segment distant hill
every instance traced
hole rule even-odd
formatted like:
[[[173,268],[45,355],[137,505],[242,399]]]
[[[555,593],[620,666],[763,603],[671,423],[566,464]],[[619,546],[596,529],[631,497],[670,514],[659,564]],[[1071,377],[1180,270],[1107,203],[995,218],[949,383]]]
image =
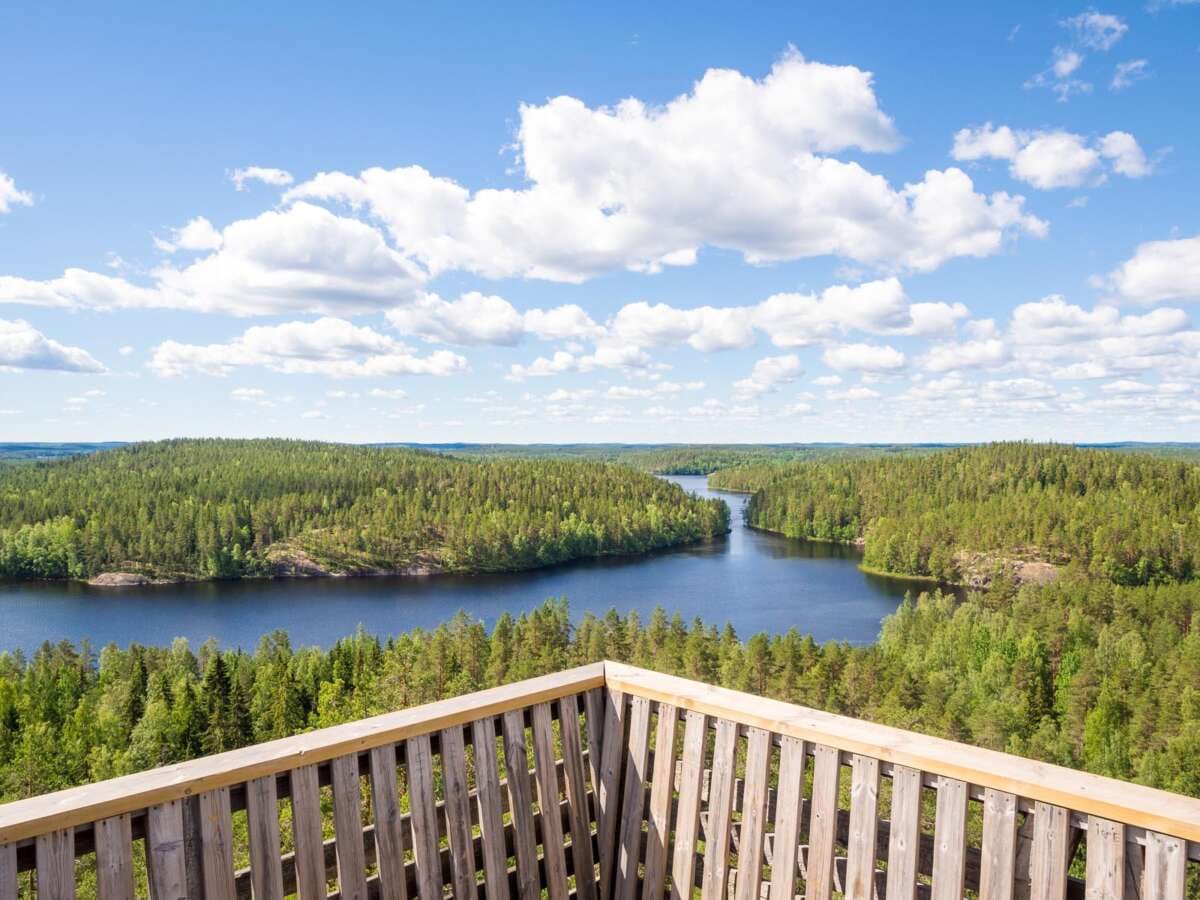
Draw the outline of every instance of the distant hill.
[[[921,454],[826,460],[721,471],[710,480],[713,486],[756,491],[745,510],[749,524],[799,538],[865,543],[865,566],[891,573],[931,577],[954,582],[979,574],[980,567],[1014,561],[1078,565],[1093,575],[1127,585],[1191,579],[1200,573],[1200,464],[1168,454],[1130,453],[1053,444],[1000,443]]]
[[[11,465],[0,471],[0,576],[23,578],[88,578],[109,572],[154,579],[221,578],[279,574],[360,574],[506,571],[533,568],[585,557],[638,553],[715,536],[728,531],[728,508],[720,501],[697,499],[673,484],[626,467],[588,461],[545,459],[464,459],[415,450],[281,440],[208,440],[145,443],[33,465]]]

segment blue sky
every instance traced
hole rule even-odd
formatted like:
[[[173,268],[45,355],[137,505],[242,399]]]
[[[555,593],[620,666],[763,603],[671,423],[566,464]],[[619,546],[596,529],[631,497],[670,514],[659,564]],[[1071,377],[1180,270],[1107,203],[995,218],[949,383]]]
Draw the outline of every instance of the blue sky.
[[[0,440],[136,439],[188,435],[287,435],[355,441],[741,441],[1057,439],[1197,439],[1200,420],[1200,217],[1195,169],[1200,157],[1200,2],[1153,5],[923,4],[756,5],[752,13],[708,4],[537,8],[298,8],[294,3],[223,12],[147,7],[8,12],[0,60]]]

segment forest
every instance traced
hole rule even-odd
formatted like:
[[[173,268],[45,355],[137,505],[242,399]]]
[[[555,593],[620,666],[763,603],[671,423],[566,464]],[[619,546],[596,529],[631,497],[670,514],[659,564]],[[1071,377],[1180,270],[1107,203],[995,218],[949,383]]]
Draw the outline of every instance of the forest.
[[[111,571],[164,579],[233,578],[284,573],[489,572],[527,569],[584,557],[639,553],[720,535],[728,531],[728,509],[723,502],[694,498],[677,486],[627,466],[560,459],[463,459],[415,450],[278,440],[180,440],[127,446],[102,452],[0,469],[0,578],[80,579]]]
[[[46,645],[30,657],[0,654],[0,802],[152,767],[608,658],[1190,794],[1200,797],[1200,583],[1126,587],[1076,576],[1043,588],[997,585],[962,602],[936,591],[908,600],[884,624],[879,643],[863,648],[835,642],[820,645],[798,631],[740,639],[731,628],[681,620],[657,609],[645,622],[636,615],[585,616],[573,627],[565,600],[551,601],[519,617],[504,615],[490,628],[462,614],[434,630],[379,637],[360,632],[326,649],[292,647],[282,632],[264,636],[253,652],[176,641],[171,647]]]
[[[980,552],[1075,567],[1092,576],[1123,585],[1168,583],[1195,578],[1200,560],[1200,466],[1186,457],[1129,453],[1061,445],[1012,442],[950,449],[927,453],[809,461],[786,465],[759,465],[723,470],[709,477],[711,487],[755,492],[745,512],[750,525],[799,538],[845,542],[864,541],[864,567],[890,573],[931,577],[948,584],[960,580],[964,552]]]

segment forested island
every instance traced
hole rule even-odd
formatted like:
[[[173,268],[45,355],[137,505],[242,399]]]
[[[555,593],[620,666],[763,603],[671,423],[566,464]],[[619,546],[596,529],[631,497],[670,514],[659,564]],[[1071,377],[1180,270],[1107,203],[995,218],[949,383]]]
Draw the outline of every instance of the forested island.
[[[712,488],[754,491],[746,512],[748,524],[801,539],[864,543],[864,567],[882,572],[931,578],[953,584],[978,576],[990,566],[1004,568],[1027,562],[1076,567],[1094,577],[1126,585],[1185,581],[1196,577],[1200,560],[1200,466],[1188,458],[1088,449],[1059,444],[999,443],[917,454],[825,459],[786,465],[759,465],[722,470],[709,477]]]
[[[675,485],[632,468],[600,462],[553,459],[467,459],[402,448],[382,448],[283,440],[223,440],[209,439],[136,444],[93,454],[0,469],[0,577],[27,579],[86,579],[112,572],[154,581],[279,575],[476,573],[523,570],[588,557],[641,553],[721,535],[728,530],[728,509],[723,502],[692,497]]]

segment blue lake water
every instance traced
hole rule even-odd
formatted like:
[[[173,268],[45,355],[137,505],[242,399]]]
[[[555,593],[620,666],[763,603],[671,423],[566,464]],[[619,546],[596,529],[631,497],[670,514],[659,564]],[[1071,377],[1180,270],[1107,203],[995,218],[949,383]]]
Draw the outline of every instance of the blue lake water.
[[[920,590],[912,582],[869,575],[858,570],[859,553],[851,548],[788,539],[744,527],[741,515],[747,496],[708,490],[702,476],[681,476],[670,479],[699,494],[724,498],[732,510],[732,531],[726,538],[647,556],[587,561],[525,573],[464,577],[252,580],[112,589],[91,588],[77,584],[0,582],[0,650],[31,650],[46,641],[89,639],[96,648],[109,642],[164,644],[181,635],[196,645],[211,637],[225,646],[253,647],[261,635],[277,628],[288,631],[295,645],[328,645],[362,625],[370,632],[383,635],[436,626],[461,610],[490,624],[504,612],[515,614],[535,607],[547,598],[565,596],[576,618],[589,611],[601,615],[611,608],[648,616],[655,606],[722,626],[728,620],[743,638],[757,631],[782,632],[794,627],[822,641],[836,639],[864,645],[876,639],[882,618],[894,611],[907,590]]]

